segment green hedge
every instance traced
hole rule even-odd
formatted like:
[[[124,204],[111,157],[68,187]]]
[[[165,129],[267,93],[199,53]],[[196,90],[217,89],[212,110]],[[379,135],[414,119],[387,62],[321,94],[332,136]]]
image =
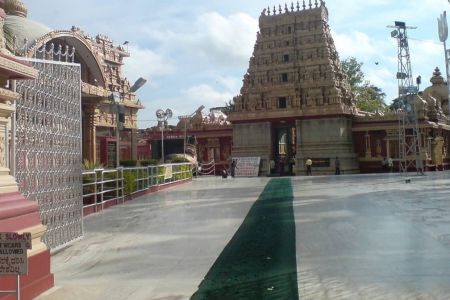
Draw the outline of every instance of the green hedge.
[[[186,158],[182,157],[176,157],[172,159],[171,162],[174,163],[180,163],[189,162]]]
[[[154,165],[158,165],[159,161],[160,160],[154,159],[151,159],[147,160],[140,160],[139,162],[140,166],[147,166]]]
[[[136,191],[136,178],[133,172],[134,171],[124,171],[124,175],[123,173],[124,179],[124,194],[127,195],[128,195]]]
[[[120,166],[127,167],[133,167],[137,166],[137,160],[121,160],[120,162]]]
[[[179,166],[174,166],[173,172],[183,172],[181,173],[175,174],[174,177],[175,180],[181,180],[189,178],[192,178],[192,174],[190,171],[190,165],[183,165]]]

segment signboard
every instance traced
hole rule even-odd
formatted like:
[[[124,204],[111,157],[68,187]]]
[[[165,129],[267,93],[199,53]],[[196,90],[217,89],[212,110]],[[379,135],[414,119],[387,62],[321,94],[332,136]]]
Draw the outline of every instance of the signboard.
[[[236,166],[235,175],[238,176],[259,176],[260,157],[233,157],[235,158],[231,158],[237,162]]]
[[[173,175],[172,170],[172,165],[166,165],[165,167],[164,178],[165,180],[168,179],[172,178]]]
[[[20,234],[12,232],[0,232],[0,275],[26,275],[28,271],[27,258],[27,249],[31,249],[32,246],[31,233],[26,233]]]

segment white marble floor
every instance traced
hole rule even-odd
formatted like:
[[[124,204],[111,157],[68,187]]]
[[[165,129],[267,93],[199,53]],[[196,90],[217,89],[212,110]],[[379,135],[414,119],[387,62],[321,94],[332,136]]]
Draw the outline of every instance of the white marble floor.
[[[292,177],[296,228],[297,264],[300,299],[450,299],[450,172],[435,172],[422,177],[413,176],[410,184],[397,174]],[[158,193],[144,196],[85,219],[85,238],[52,257],[52,271],[55,275],[55,287],[38,299],[189,299],[215,260],[242,222],[250,208],[270,178],[199,178],[191,183]]]

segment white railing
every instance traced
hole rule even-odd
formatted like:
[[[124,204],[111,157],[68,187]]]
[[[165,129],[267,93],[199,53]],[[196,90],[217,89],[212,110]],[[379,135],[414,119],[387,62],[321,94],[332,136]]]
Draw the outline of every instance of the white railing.
[[[145,191],[154,187],[161,186],[190,179],[192,178],[192,167],[190,163],[181,163],[177,164],[167,164],[154,166],[118,168],[116,169],[96,169],[83,171],[83,207],[93,207],[95,213],[99,208],[103,209],[105,204],[111,201],[115,201],[117,203],[124,202],[125,197],[136,193]]]
[[[198,175],[212,175],[214,176],[216,172],[215,165],[216,165],[214,160],[210,161],[212,162],[204,163],[198,163]]]

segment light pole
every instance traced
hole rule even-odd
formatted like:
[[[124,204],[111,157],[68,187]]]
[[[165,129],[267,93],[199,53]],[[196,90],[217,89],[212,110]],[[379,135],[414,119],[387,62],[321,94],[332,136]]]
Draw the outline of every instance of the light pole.
[[[111,101],[113,102],[115,110],[116,116],[116,147],[116,167],[117,169],[120,165],[120,131],[122,128],[124,120],[124,115],[123,108],[120,104],[120,94],[117,92],[113,92],[111,95]]]
[[[165,123],[167,120],[167,119],[171,118],[173,114],[171,109],[166,109],[166,111],[165,111],[161,109],[159,109],[156,111],[156,115],[159,123],[161,122],[161,139],[162,163],[164,163],[164,134],[163,136]]]

